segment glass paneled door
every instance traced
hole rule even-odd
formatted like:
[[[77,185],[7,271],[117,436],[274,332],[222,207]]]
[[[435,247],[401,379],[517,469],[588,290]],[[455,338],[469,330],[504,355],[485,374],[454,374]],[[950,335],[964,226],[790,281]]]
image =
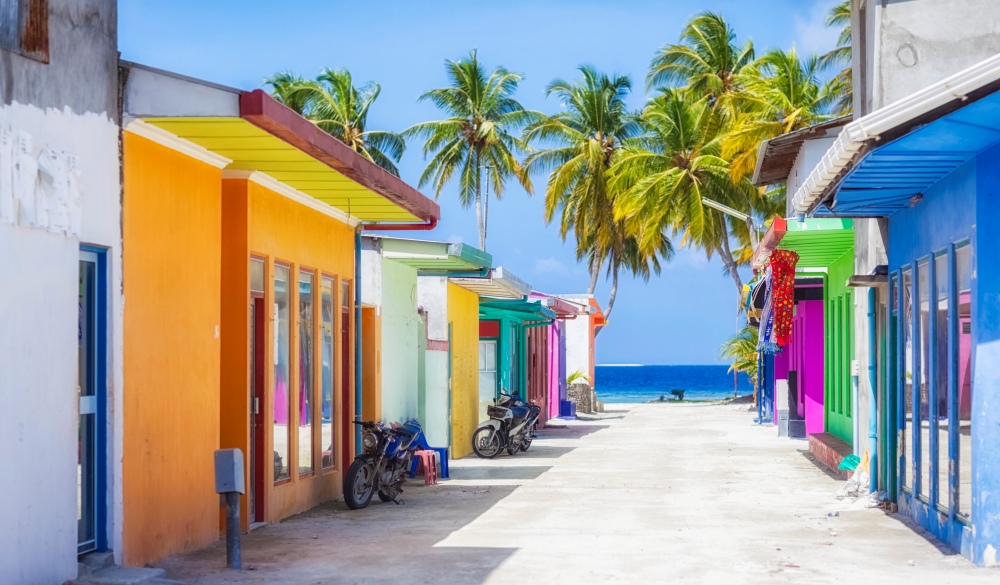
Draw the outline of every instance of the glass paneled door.
[[[104,522],[105,506],[105,397],[103,379],[106,336],[106,323],[103,296],[105,290],[104,279],[104,257],[101,252],[81,250],[79,266],[78,299],[78,392],[79,414],[78,445],[78,554],[105,549]]]

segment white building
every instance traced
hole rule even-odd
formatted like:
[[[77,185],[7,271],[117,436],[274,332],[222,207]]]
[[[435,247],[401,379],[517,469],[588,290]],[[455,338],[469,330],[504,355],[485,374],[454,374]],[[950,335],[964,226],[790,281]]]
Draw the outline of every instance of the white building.
[[[120,540],[121,496],[120,465],[122,370],[121,222],[117,94],[117,14],[114,0],[50,0],[42,22],[26,0],[3,3],[23,26],[0,26],[0,182],[0,350],[0,440],[4,473],[0,485],[0,513],[6,528],[0,537],[0,583],[59,583],[77,577],[77,553],[116,548]]]

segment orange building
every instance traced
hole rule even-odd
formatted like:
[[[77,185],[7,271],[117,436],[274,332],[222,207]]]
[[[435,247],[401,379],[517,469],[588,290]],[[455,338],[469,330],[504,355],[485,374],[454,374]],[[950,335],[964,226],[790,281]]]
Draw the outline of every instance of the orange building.
[[[245,531],[252,523],[276,521],[341,495],[342,472],[353,457],[357,383],[356,264],[360,231],[369,227],[433,228],[439,216],[439,206],[259,90],[243,92],[124,62],[124,189],[124,417],[122,474],[123,564],[140,565],[215,542],[220,530],[219,498],[214,491],[213,451],[236,447],[244,452],[246,496],[242,498],[241,519]]]

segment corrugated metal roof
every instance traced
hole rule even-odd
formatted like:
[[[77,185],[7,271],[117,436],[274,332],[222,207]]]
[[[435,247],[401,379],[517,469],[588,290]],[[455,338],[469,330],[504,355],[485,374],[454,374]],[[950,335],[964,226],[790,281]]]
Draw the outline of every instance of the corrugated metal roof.
[[[450,281],[462,287],[475,292],[482,297],[504,299],[518,299],[526,297],[532,291],[530,286],[502,267],[492,269],[489,277],[479,278],[464,277],[460,278],[451,278]]]

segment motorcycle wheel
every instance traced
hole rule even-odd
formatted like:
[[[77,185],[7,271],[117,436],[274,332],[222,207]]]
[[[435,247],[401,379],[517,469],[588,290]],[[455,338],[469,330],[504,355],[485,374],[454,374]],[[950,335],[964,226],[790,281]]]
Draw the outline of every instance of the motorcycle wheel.
[[[526,431],[525,435],[521,438],[520,449],[522,451],[527,451],[530,446],[532,442],[534,431],[534,425]]]
[[[494,458],[499,454],[502,449],[500,433],[491,426],[482,426],[475,431],[472,440],[472,448],[478,457],[490,459]]]
[[[353,461],[345,476],[343,493],[345,502],[349,509],[355,510],[367,507],[375,491],[375,485],[374,470],[370,462],[360,458]]]

